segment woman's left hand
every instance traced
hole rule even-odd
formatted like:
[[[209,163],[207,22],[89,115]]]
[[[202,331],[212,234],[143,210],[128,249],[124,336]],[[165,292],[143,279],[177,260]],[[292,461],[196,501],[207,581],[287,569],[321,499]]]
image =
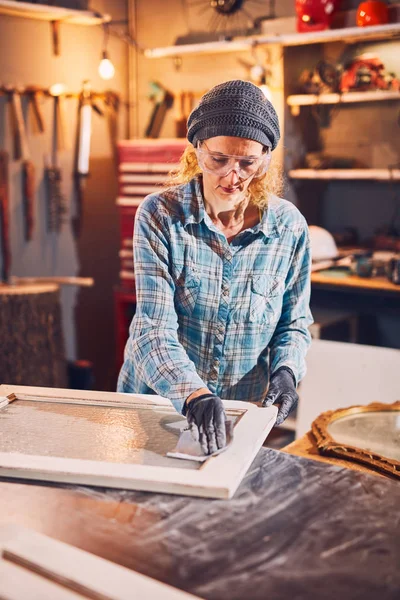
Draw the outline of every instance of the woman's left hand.
[[[262,407],[267,407],[273,404],[280,404],[275,425],[281,425],[297,404],[299,396],[296,391],[294,373],[287,367],[280,367],[271,377],[270,384],[266,398],[262,402]]]

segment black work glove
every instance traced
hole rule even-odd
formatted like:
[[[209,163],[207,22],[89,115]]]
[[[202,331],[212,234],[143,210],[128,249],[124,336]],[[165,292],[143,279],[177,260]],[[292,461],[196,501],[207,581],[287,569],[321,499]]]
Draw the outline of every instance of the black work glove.
[[[182,412],[186,416],[192,435],[195,440],[200,442],[201,447],[204,454],[211,454],[222,448],[226,445],[226,428],[225,426],[226,416],[222,401],[219,397],[209,393],[195,398],[185,405]]]
[[[296,391],[294,374],[289,367],[280,367],[271,377],[270,383],[267,395],[262,404],[263,407],[267,407],[273,404],[280,404],[275,425],[279,425],[282,424],[289,414],[296,406],[299,398]]]

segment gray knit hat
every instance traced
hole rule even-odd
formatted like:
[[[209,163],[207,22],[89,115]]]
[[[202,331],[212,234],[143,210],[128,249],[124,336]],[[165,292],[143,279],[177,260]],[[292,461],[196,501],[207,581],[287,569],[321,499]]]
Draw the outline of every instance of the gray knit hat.
[[[187,138],[195,147],[198,141],[218,136],[232,136],[254,140],[274,150],[279,142],[280,136],[279,120],[276,111],[271,103],[257,86],[250,82],[241,80],[233,80],[215,86],[202,97],[198,106],[193,110],[188,119],[188,129]]]

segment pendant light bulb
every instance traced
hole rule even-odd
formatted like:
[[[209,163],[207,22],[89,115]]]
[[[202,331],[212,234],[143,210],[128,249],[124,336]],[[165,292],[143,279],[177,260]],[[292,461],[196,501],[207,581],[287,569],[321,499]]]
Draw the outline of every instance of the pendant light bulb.
[[[111,61],[108,57],[107,51],[103,51],[102,55],[102,59],[100,62],[98,70],[100,77],[105,80],[108,80],[113,78],[115,74],[115,67]]]

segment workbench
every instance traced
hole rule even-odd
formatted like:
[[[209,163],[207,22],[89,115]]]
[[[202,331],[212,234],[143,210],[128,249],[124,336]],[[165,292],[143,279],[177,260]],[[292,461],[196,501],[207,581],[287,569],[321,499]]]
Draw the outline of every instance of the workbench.
[[[312,272],[311,277],[312,291],[311,295],[312,305],[321,309],[338,310],[343,310],[358,316],[358,342],[373,345],[400,348],[400,285],[395,285],[384,277],[365,278],[352,275],[346,275],[334,270]]]
[[[397,481],[307,459],[262,447],[233,499],[220,501],[140,492],[23,483],[0,480],[0,524],[13,522],[36,530],[209,600],[348,600],[397,600],[400,596],[400,524],[399,520],[400,486]]]
[[[393,283],[384,277],[375,277],[367,278],[354,275],[350,275],[339,277],[327,269],[326,271],[313,272],[311,275],[311,282],[313,287],[317,289],[341,289],[349,292],[353,291],[391,296],[394,295],[400,296],[400,286]]]

